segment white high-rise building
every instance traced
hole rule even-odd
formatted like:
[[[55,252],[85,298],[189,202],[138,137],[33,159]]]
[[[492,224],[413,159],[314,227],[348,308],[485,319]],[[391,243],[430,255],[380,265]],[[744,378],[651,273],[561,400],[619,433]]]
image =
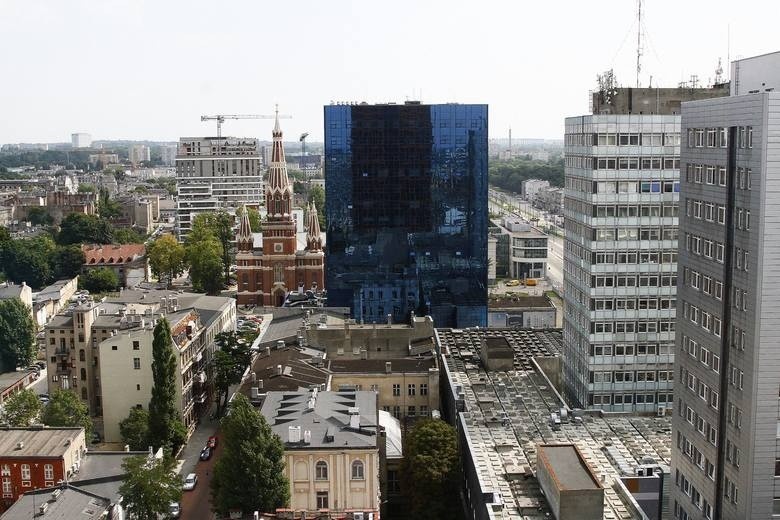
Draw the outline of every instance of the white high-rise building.
[[[136,165],[146,161],[147,162],[151,160],[151,152],[149,147],[145,145],[135,144],[137,145],[131,145],[128,150],[128,154],[129,160],[131,164]]]
[[[83,148],[90,148],[92,141],[91,135],[86,133],[72,133],[71,136],[71,140],[72,148],[76,149]]]
[[[218,137],[184,137],[180,139],[176,163],[176,173],[178,190],[176,227],[178,239],[183,241],[190,230],[195,214],[223,210],[233,213],[236,208],[244,205],[258,207],[263,205],[264,193],[261,165],[261,157],[257,140],[253,138]]]

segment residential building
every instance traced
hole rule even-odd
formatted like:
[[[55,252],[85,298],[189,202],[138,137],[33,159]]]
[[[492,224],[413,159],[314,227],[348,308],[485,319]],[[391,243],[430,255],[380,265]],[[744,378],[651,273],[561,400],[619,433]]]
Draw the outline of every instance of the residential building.
[[[0,284],[0,301],[8,299],[19,299],[24,306],[28,308],[31,316],[35,321],[36,316],[33,307],[33,295],[32,290],[24,281],[19,285],[12,282],[4,282]]]
[[[175,166],[176,162],[176,158],[178,147],[176,144],[165,144],[160,146],[161,159],[163,166]]]
[[[150,279],[150,271],[145,244],[113,244],[101,245],[93,244],[81,246],[85,258],[85,262],[82,267],[82,273],[86,274],[90,270],[102,268],[108,268],[115,272],[123,288],[133,288]]]
[[[380,476],[385,448],[379,421],[375,392],[365,391],[332,392],[314,389],[294,392],[269,392],[260,411],[284,444],[285,473],[290,483],[290,510],[316,511],[326,509],[332,512],[362,512],[367,519],[370,512],[378,517],[380,509]]]
[[[128,157],[131,164],[135,166],[143,162],[149,162],[151,159],[151,150],[147,145],[136,144],[129,146],[128,151]]]
[[[307,208],[305,228],[307,240],[305,250],[298,250],[297,228],[300,223],[294,219],[292,206],[293,186],[288,177],[281,130],[277,117],[273,133],[272,153],[265,193],[266,220],[263,225],[262,248],[255,247],[248,211],[244,205],[236,240],[236,272],[238,288],[237,299],[239,305],[272,305],[281,306],[290,292],[316,291],[324,289],[324,260],[323,247],[316,207],[311,203]]]
[[[565,193],[563,188],[549,187],[538,190],[533,200],[533,206],[549,213],[557,215],[563,213]]]
[[[37,325],[42,328],[48,321],[53,316],[57,314],[66,306],[68,302],[75,294],[78,289],[78,276],[71,279],[67,279],[59,280],[33,294],[33,307]]]
[[[446,329],[436,328],[437,351],[440,355],[442,417],[456,428],[462,469],[462,496],[465,502],[464,517],[470,520],[505,518],[529,520],[550,520],[555,512],[567,514],[558,518],[591,518],[585,515],[594,509],[601,494],[592,480],[603,490],[602,518],[647,519],[634,509],[636,501],[625,488],[615,487],[623,476],[637,476],[652,461],[655,466],[668,466],[671,452],[670,418],[644,414],[606,414],[569,408],[561,394],[561,331]],[[555,483],[545,479],[540,444],[565,443],[575,445],[582,457],[564,453],[562,459],[553,464],[553,472],[565,489],[553,489]],[[582,516],[572,515],[570,505],[574,488],[581,488],[579,479],[585,480],[588,487],[582,497]],[[568,510],[563,509],[561,500],[569,503]]]
[[[417,102],[407,102],[402,105],[331,105],[325,107],[325,161],[327,234],[326,251],[326,283],[329,305],[349,307],[357,321],[384,323],[388,314],[397,322],[406,321],[413,310],[421,315],[430,314],[437,326],[485,326],[487,318],[487,105],[424,105]]]
[[[45,333],[48,384],[50,393],[59,388],[73,391],[87,404],[98,428],[103,427],[106,441],[118,442],[118,421],[126,417],[131,406],[148,405],[151,376],[151,352],[154,326],[160,317],[166,316],[171,324],[177,368],[177,390],[182,394],[177,406],[189,431],[193,431],[198,419],[209,412],[213,391],[212,357],[216,349],[214,338],[219,332],[235,331],[236,315],[235,299],[161,290],[122,290],[118,295],[105,298],[99,303],[90,302],[73,304],[46,324]]]
[[[722,96],[726,89],[644,89],[644,98],[629,89],[615,89],[593,96],[607,96],[611,103],[596,104],[600,112],[566,119],[565,152],[565,194],[564,295],[566,312],[564,316],[564,372],[568,397],[580,406],[611,411],[653,411],[670,408],[672,400],[676,296],[679,198],[680,102],[691,99]]]
[[[550,186],[549,181],[537,179],[529,179],[521,182],[521,195],[525,200],[529,201],[533,201],[537,193],[541,190]]]
[[[85,148],[90,148],[92,143],[92,139],[90,134],[84,133],[72,133],[71,136],[71,142],[72,148],[76,149]]]
[[[44,516],[48,520],[70,520],[76,518],[83,520],[94,520],[117,519],[121,516],[111,516],[112,507],[111,503],[107,498],[87,492],[69,484],[28,492],[13,504],[10,509],[1,515],[2,520],[27,520]]]
[[[780,455],[777,449],[780,427],[777,410],[779,381],[777,335],[780,319],[777,312],[780,254],[777,249],[779,201],[775,198],[780,184],[780,167],[777,158],[780,153],[780,52],[733,62],[730,97],[684,103],[682,111],[680,243],[676,375],[673,443],[671,499],[677,519],[776,518],[780,513]]]
[[[96,154],[90,154],[88,157],[88,162],[92,165],[98,165],[98,163],[104,167],[113,164],[119,164],[120,162],[118,154],[101,152]]]
[[[220,210],[231,212],[244,205],[255,207],[261,206],[264,192],[263,187],[260,153],[257,140],[252,138],[219,137],[181,137],[176,159],[177,199],[177,212],[176,229],[179,240],[183,242],[191,228],[192,222],[198,213],[213,212]]]
[[[0,359],[0,405],[16,393],[24,389],[35,381],[39,376],[38,372],[32,369],[28,370],[27,369],[20,371],[16,370],[17,367],[3,367]]]
[[[81,427],[65,428],[9,428],[0,428],[0,483],[2,487],[2,509],[6,509],[23,494],[36,489],[53,486],[67,479],[79,470],[80,463],[86,452],[86,444],[84,431]]]

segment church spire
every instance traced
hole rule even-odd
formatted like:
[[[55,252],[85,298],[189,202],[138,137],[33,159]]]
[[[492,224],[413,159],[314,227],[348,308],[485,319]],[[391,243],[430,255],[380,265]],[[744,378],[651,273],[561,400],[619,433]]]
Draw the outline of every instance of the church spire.
[[[266,184],[266,207],[270,218],[277,218],[291,215],[291,209],[293,189],[288,177],[285,157],[282,138],[282,132],[280,128],[277,105],[275,123],[272,135],[273,137],[271,159],[268,174],[268,180]]]
[[[238,231],[236,236],[237,248],[241,251],[252,251],[253,247],[253,238],[251,230],[251,225],[247,208],[244,204]]]
[[[306,227],[307,235],[307,245],[306,249],[310,251],[318,251],[322,250],[322,244],[321,233],[318,215],[316,207],[313,200],[307,208],[307,223]]]

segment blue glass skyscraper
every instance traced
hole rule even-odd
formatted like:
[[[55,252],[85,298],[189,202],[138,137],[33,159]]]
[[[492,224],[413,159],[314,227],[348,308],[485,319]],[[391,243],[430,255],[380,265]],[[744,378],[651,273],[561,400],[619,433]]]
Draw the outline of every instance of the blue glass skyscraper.
[[[325,162],[327,234],[326,255],[326,285],[329,305],[350,307],[355,318],[366,323],[384,322],[390,314],[394,321],[406,321],[412,312],[430,314],[438,327],[486,326],[487,316],[487,193],[488,105],[425,105],[415,102],[401,104],[325,106]]]

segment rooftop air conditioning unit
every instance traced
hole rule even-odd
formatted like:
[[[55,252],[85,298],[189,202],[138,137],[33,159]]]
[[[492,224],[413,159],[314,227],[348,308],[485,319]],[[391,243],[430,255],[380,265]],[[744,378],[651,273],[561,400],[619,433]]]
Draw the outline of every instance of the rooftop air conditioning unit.
[[[354,512],[353,515],[353,520],[364,520],[364,513],[362,512]]]

